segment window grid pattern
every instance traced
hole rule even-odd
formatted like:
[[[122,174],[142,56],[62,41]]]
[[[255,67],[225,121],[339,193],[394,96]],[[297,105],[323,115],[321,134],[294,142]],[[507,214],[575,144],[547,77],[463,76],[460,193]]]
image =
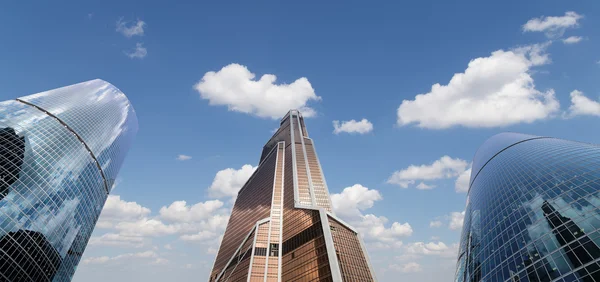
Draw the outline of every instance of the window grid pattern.
[[[137,131],[137,118],[134,110],[127,98],[119,89],[104,81],[98,79],[19,98],[19,99],[33,104],[55,115],[77,133],[81,137],[97,158],[110,186],[113,184],[128,149]]]
[[[259,225],[257,236],[255,244],[255,251],[252,266],[251,273],[251,277],[250,281],[264,282],[267,253],[269,225],[270,223],[266,222]]]
[[[37,108],[14,100],[0,103],[0,129],[6,134],[0,135],[0,172],[3,191],[0,201],[0,281],[70,281],[84,251],[107,196],[104,181],[92,156],[74,133],[62,124],[66,123],[72,130],[73,121],[95,119],[97,123],[85,124],[89,129],[84,136],[89,140],[100,140],[96,143],[108,142],[95,152],[96,159],[100,155],[109,162],[105,168],[115,177],[127,150],[137,130],[137,119],[125,96],[113,86],[101,80],[90,82],[19,98],[23,100],[35,98],[35,102],[57,104],[70,97],[91,98],[101,88],[110,89],[113,94],[105,97],[102,103],[85,105],[91,110],[75,110],[72,104],[63,105],[60,109],[60,121]],[[114,107],[112,103],[130,108],[124,112]],[[104,138],[115,131],[119,133],[112,139]],[[116,115],[124,119],[121,123],[113,122]],[[75,130],[77,136],[83,134]]]
[[[309,182],[303,150],[302,143],[295,143],[296,164],[298,184],[297,182],[299,198],[299,204],[308,206],[312,206],[312,198],[310,192]]]
[[[272,248],[272,246],[278,246],[281,244],[280,240],[282,227],[283,207],[282,195],[283,191],[282,187],[283,183],[285,150],[285,146],[284,142],[278,143],[277,152],[277,161],[275,173],[275,178],[273,190],[273,200],[271,209],[270,222],[269,245],[267,263],[268,267],[267,276],[267,281],[277,281],[279,274],[279,251]],[[276,252],[278,256],[272,256],[272,252]]]
[[[371,272],[369,268],[368,263],[359,241],[358,234],[349,229],[334,219],[328,216],[331,231],[342,276],[344,281],[369,282],[373,281]]]
[[[600,281],[600,164],[600,146],[549,138],[524,141],[506,149],[489,161],[473,181],[469,193],[457,266],[456,281]]]
[[[254,227],[259,220],[269,217],[271,205],[276,158],[276,150],[273,150],[271,154],[262,162],[245,185],[241,188],[231,213],[211,274],[211,278],[216,278],[242,242],[245,237]]]
[[[296,169],[295,174],[296,174],[298,194],[298,204],[306,206],[312,206],[312,199],[310,191],[308,173],[306,165],[302,143],[302,138],[297,115],[291,115],[291,120],[293,125],[294,141],[293,143],[296,163],[295,162]]]
[[[252,232],[251,236],[248,236],[247,240],[243,242],[242,246],[239,250],[235,255],[233,260],[226,266],[225,271],[221,277],[220,281],[242,281],[247,280],[250,262],[250,258],[252,254],[252,246],[256,233]]]
[[[325,247],[324,238],[322,233],[295,250],[283,255],[282,260],[282,281],[329,281],[331,278],[330,268]],[[291,146],[286,147],[284,186],[284,197],[283,242],[284,242],[305,230],[318,223],[320,229],[321,227],[320,223],[319,212],[314,210],[300,209],[295,208],[294,199],[293,171],[291,153]],[[308,280],[309,278],[314,280]]]
[[[327,211],[331,212],[332,210],[330,204],[330,196],[327,190],[324,178],[321,172],[321,167],[316,155],[316,153],[311,139],[305,138],[304,142],[306,150],[310,173],[317,206],[325,208]]]

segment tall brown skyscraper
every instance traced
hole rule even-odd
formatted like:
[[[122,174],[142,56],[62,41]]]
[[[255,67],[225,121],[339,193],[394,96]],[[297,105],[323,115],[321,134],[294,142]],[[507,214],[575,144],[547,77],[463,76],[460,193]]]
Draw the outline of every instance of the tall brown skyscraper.
[[[313,140],[309,138],[302,115],[296,110],[292,110],[281,120],[280,127],[263,148],[259,166],[239,192],[216,258],[209,281],[372,281],[376,280],[363,243],[356,230],[335,216],[322,170],[314,147]]]

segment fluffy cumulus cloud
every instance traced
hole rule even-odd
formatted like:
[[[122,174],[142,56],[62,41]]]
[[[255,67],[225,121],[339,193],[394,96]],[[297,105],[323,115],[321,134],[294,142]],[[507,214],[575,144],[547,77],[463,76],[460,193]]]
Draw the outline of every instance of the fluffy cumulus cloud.
[[[341,132],[350,133],[365,134],[373,130],[373,124],[366,119],[363,119],[359,121],[354,120],[339,122],[341,121],[335,120],[333,122],[334,129],[333,133],[336,134],[343,133]]]
[[[397,122],[399,126],[414,124],[422,128],[437,129],[442,129],[458,126],[477,128],[487,128],[505,126],[520,123],[528,123],[547,118],[559,110],[560,105],[556,98],[552,89],[543,92],[535,88],[534,81],[530,73],[532,67],[550,63],[549,55],[544,51],[550,43],[545,43],[520,47],[509,51],[500,50],[493,52],[490,56],[477,58],[471,61],[464,72],[455,74],[447,85],[434,84],[429,92],[416,95],[415,100],[403,100],[397,111]]]
[[[147,50],[143,45],[143,43],[136,43],[136,47],[132,50],[127,51],[123,52],[129,57],[133,59],[138,58],[136,59],[141,59],[147,56]]]
[[[462,229],[465,215],[465,211],[461,211],[463,212],[452,212],[449,217],[450,219],[449,224],[449,228],[453,230],[458,230]]]
[[[354,221],[354,225],[357,229],[361,230],[361,234],[367,238],[376,239],[385,243],[393,243],[397,241],[399,237],[407,237],[413,234],[413,230],[409,223],[403,223],[393,222],[389,228],[384,227],[389,221],[385,216],[376,216],[372,214],[363,215],[360,221]]]
[[[291,109],[297,109],[301,111],[304,117],[310,117],[316,114],[315,110],[307,105],[309,101],[317,101],[321,99],[315,92],[307,78],[302,77],[289,84],[276,84],[277,77],[272,74],[266,74],[255,80],[256,75],[249,71],[247,67],[239,64],[229,64],[217,72],[211,71],[206,73],[194,87],[200,94],[201,98],[208,100],[210,105],[216,105],[227,106],[229,110],[254,115],[259,117],[277,119],[282,117]]]
[[[354,185],[346,188],[340,193],[331,195],[332,204],[335,212],[359,231],[361,235],[372,247],[381,248],[400,247],[402,244],[401,238],[412,235],[413,230],[409,223],[404,223],[394,222],[388,225],[389,221],[386,217],[369,214],[365,215],[361,212],[373,206],[374,202],[383,199],[377,190],[369,189],[359,184]]]
[[[422,190],[428,190],[432,189],[436,187],[436,185],[430,185],[426,184],[423,182],[419,183],[416,187],[417,189]]]
[[[210,196],[218,198],[225,197],[229,197],[236,198],[239,191],[254,172],[258,168],[251,165],[247,164],[237,170],[233,168],[228,168],[217,172],[217,173],[211,185],[208,190]]]
[[[144,21],[138,19],[136,22],[127,22],[123,21],[123,18],[121,18],[117,21],[116,26],[116,31],[129,38],[135,36],[143,36],[144,34],[144,28],[146,24]]]
[[[423,255],[442,256],[440,257],[454,258],[457,256],[458,248],[458,244],[453,244],[449,246],[442,242],[431,242],[427,243],[421,242],[416,242],[405,245],[404,248],[405,254]]]
[[[145,238],[136,236],[128,236],[120,234],[111,233],[107,233],[98,237],[94,237],[90,238],[89,245],[92,246],[107,246],[128,247],[139,248],[145,246]]]
[[[447,225],[449,229],[454,230],[458,230],[458,231],[462,230],[463,223],[464,221],[465,211],[461,211],[463,212],[452,212],[448,214],[441,216],[435,218],[434,220],[430,221],[430,222],[429,226],[432,228],[436,228],[441,227],[445,225]]]
[[[122,200],[119,195],[109,195],[106,201],[103,209],[98,221],[98,227],[103,228],[109,228],[113,226],[115,222],[137,220],[147,216],[151,213],[151,210],[135,202],[129,202]]]
[[[334,211],[341,216],[348,217],[361,216],[361,211],[373,207],[375,201],[383,200],[381,194],[376,190],[365,187],[359,184],[356,184],[350,187],[346,187],[340,194],[331,194],[331,199]]]
[[[579,36],[570,36],[570,37],[563,39],[562,42],[566,44],[573,44],[578,43],[583,40],[583,37]]]
[[[589,115],[596,116],[600,116],[600,102],[591,99],[585,96],[582,91],[577,90],[573,90],[570,94],[572,104],[569,108],[567,116]]]
[[[412,165],[405,169],[393,173],[386,182],[388,183],[398,185],[403,188],[407,188],[417,180],[433,180],[449,178],[458,176],[463,172],[464,172],[468,165],[467,161],[457,158],[452,158],[448,156],[444,156],[430,164],[418,165]],[[434,187],[422,183],[416,188],[423,189],[430,189]]]
[[[192,157],[188,155],[187,155],[182,154],[178,155],[176,159],[180,161],[184,161],[192,159]]]
[[[167,207],[163,206],[160,210],[159,213],[162,218],[168,221],[177,222],[196,222],[204,220],[209,218],[214,215],[217,211],[223,207],[224,203],[218,200],[211,200],[204,202],[200,202],[194,205],[188,206],[186,201],[176,201]]]
[[[133,259],[144,259],[159,258],[159,256],[156,252],[152,251],[144,251],[146,252],[128,253],[119,255],[112,257],[105,256],[99,257],[93,257],[87,258],[83,260],[83,264],[100,264],[115,261]]]
[[[559,37],[563,35],[566,29],[570,28],[579,27],[579,20],[583,18],[583,16],[572,11],[567,11],[564,16],[544,16],[537,18],[531,19],[524,24],[522,28],[524,32],[544,32],[546,36],[552,38]]]
[[[195,234],[186,234],[181,236],[180,238],[185,241],[202,241],[211,239],[216,237],[216,233],[209,231],[203,230]]]
[[[442,226],[443,225],[442,221],[436,220],[435,221],[431,221],[429,225],[432,228],[437,228]]]
[[[410,273],[419,272],[423,271],[421,265],[415,262],[408,262],[410,263],[400,264],[402,265],[396,264],[391,264],[390,267],[391,270],[399,271],[405,273]]]
[[[185,201],[176,201],[167,206],[162,207],[157,216],[151,216],[151,210],[134,202],[128,202],[115,195],[110,195],[98,223],[98,228],[110,229],[110,232],[99,236],[95,236],[90,239],[90,245],[107,246],[132,247],[137,248],[148,245],[154,238],[166,236],[177,236],[184,241],[197,241],[211,246],[217,244],[228,222],[228,209],[224,208],[224,203],[218,200],[211,200],[188,205]]]
[[[458,177],[455,182],[455,191],[458,193],[464,193],[468,192],[471,174],[471,168],[464,170]]]

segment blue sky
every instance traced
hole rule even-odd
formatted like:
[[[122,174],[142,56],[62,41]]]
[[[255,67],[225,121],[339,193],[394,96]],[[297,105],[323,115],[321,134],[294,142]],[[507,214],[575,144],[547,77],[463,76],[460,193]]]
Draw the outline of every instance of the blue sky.
[[[379,281],[451,281],[454,271],[455,245],[460,235],[460,217],[465,205],[466,193],[456,191],[456,179],[467,177],[470,161],[478,146],[490,136],[505,131],[552,136],[599,144],[600,88],[597,82],[600,70],[600,3],[589,1],[507,1],[493,5],[479,1],[450,1],[388,2],[347,1],[307,2],[246,1],[166,4],[160,1],[70,1],[34,4],[11,1],[0,8],[0,98],[4,100],[97,78],[111,82],[127,95],[137,111],[140,130],[99,223],[73,281],[165,281],[194,281],[208,276],[231,201],[227,193],[239,187],[258,162],[261,149],[288,105],[311,109],[315,116],[306,119],[309,134],[314,140],[331,194],[337,194],[339,211],[355,225],[362,225]],[[364,120],[369,121],[340,127],[348,132],[334,133],[333,121]],[[270,95],[290,97],[290,103],[270,103]],[[258,81],[265,74],[276,76],[276,81]],[[179,155],[190,156],[188,160],[177,160]]]

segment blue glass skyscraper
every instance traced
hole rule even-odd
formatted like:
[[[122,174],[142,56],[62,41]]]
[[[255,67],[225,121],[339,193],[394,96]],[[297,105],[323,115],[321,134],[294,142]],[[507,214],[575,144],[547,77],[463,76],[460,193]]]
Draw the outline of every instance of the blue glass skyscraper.
[[[591,281],[600,281],[600,146],[552,138],[512,133],[501,133],[490,138],[480,147],[474,157],[458,259],[455,281]]]
[[[115,87],[103,80],[93,80],[0,103],[0,281],[70,281],[73,275],[127,152],[137,131],[137,120],[135,112],[125,95]]]

